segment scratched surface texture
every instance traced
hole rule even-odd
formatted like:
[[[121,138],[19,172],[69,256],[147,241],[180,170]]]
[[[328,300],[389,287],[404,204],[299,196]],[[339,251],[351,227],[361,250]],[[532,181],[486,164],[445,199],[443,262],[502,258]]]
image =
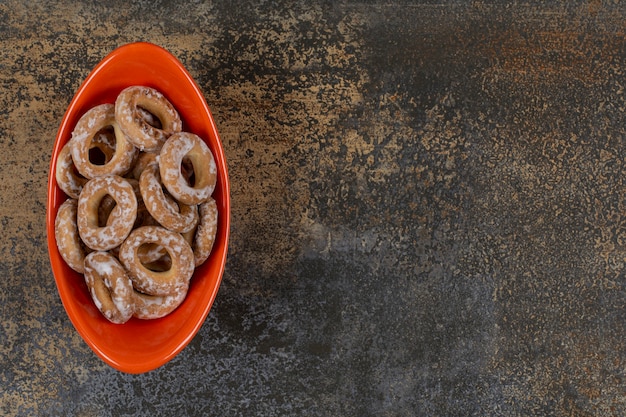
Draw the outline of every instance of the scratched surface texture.
[[[511,3],[493,6],[492,2],[290,1],[1,1],[0,6],[0,255],[0,414],[10,416],[158,416],[626,416],[626,5],[621,1]],[[166,365],[145,375],[128,375],[113,370],[98,359],[72,328],[57,294],[48,259],[44,221],[48,164],[58,124],[76,89],[95,64],[118,45],[140,40],[158,43],[180,59],[200,85],[215,116],[228,159],[232,185],[232,228],[228,264],[217,300],[203,327],[183,352]]]

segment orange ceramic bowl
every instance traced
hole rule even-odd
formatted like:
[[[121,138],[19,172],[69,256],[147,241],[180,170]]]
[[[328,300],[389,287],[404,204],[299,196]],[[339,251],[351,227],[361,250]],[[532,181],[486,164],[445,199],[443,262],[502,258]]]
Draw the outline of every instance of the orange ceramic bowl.
[[[47,207],[47,239],[51,265],[62,303],[71,321],[83,339],[102,360],[114,368],[127,373],[142,373],[155,369],[172,359],[191,341],[202,325],[212,306],[220,285],[226,261],[230,224],[230,196],[227,166],[223,149],[213,117],[201,91],[181,63],[167,51],[157,45],[142,42],[125,45],[115,50],[96,66],[83,83],[72,100],[62,120],[54,145],[50,166]],[[217,183],[213,196],[217,203],[219,216],[217,235],[210,258],[195,271],[187,297],[178,309],[164,318],[153,320],[132,319],[124,324],[113,324],[106,320],[96,308],[89,295],[82,275],[69,268],[61,257],[56,244],[54,225],[57,210],[66,197],[57,184],[55,174],[57,156],[65,143],[70,139],[73,128],[83,113],[93,106],[107,102],[112,104],[121,90],[130,85],[146,85],[160,90],[178,110],[183,121],[183,129],[195,133],[204,139],[213,153],[218,169]]]

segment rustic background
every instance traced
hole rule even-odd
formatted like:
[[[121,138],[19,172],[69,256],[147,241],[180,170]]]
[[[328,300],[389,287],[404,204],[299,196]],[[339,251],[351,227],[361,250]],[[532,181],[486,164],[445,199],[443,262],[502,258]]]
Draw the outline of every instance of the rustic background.
[[[523,2],[496,5],[479,1],[261,1],[0,1],[0,217],[3,237],[0,242],[0,414],[11,415],[441,416],[626,416],[626,128],[626,6],[621,1]],[[215,305],[200,332],[180,355],[158,370],[142,375],[124,375],[101,362],[73,329],[59,300],[48,260],[45,227],[46,184],[52,144],[63,112],[83,79],[103,57],[118,46],[140,40],[158,43],[179,58],[198,82],[214,114],[226,152],[232,183],[232,231],[227,269]]]

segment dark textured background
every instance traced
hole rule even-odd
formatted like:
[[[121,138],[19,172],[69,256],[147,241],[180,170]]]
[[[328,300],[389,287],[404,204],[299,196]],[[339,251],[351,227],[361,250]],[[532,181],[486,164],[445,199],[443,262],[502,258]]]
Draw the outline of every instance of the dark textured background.
[[[2,233],[0,248],[0,414],[95,416],[121,415],[330,416],[626,416],[626,204],[625,163],[626,5],[621,1],[511,3],[348,1],[329,2],[171,1],[28,1],[0,0],[0,202]],[[117,46],[139,40],[160,44],[180,59],[200,85],[215,116],[228,159],[232,185],[232,236],[227,267],[217,300],[201,331],[181,354],[162,368],[144,375],[126,375],[109,368],[94,355],[71,326],[57,294],[47,255],[45,228],[47,169],[58,124],[73,94],[94,65]]]

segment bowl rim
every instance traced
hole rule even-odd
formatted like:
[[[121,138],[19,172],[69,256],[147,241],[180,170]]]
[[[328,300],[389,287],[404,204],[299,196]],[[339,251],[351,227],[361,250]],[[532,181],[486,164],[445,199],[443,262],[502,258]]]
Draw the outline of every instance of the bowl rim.
[[[182,351],[195,336],[205,321],[212,307],[220,287],[226,264],[230,231],[230,183],[228,173],[228,167],[221,139],[215,121],[202,91],[181,62],[166,49],[153,43],[143,41],[125,44],[114,49],[101,60],[89,73],[74,94],[62,118],[54,142],[49,167],[46,206],[46,227],[48,251],[52,271],[61,301],[72,324],[89,347],[106,363],[119,371],[136,374],[151,371],[167,363]],[[61,277],[69,268],[58,253],[54,228],[59,199],[66,195],[61,191],[56,181],[55,172],[58,153],[69,139],[64,140],[73,128],[70,124],[80,106],[80,99],[90,87],[94,79],[114,61],[132,56],[140,57],[148,54],[153,60],[155,56],[167,62],[186,82],[193,91],[195,101],[201,104],[202,119],[208,121],[206,128],[214,137],[212,149],[218,168],[218,186],[221,191],[220,217],[218,235],[222,243],[219,253],[212,254],[211,259],[212,270],[218,270],[214,285],[209,293],[202,295],[203,309],[195,315],[196,319],[185,324],[183,334],[157,354],[136,358],[117,357],[103,349],[99,341],[94,339],[86,327],[86,321],[79,315],[84,314],[66,299],[74,289]]]

